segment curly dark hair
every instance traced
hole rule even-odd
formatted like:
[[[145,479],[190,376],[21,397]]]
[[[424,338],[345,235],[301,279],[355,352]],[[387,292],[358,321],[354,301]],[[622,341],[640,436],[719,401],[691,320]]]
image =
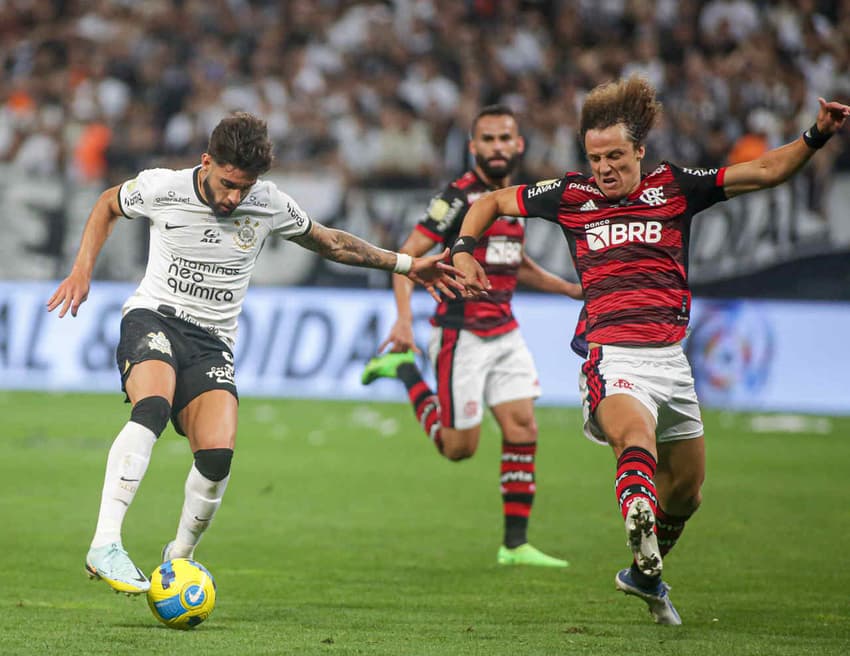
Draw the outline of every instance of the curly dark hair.
[[[648,134],[658,121],[662,110],[662,105],[656,98],[656,90],[645,78],[634,75],[628,78],[624,78],[597,86],[587,95],[582,108],[579,133],[583,144],[588,130],[601,130],[622,123],[625,127],[629,138],[636,148],[643,145]]]
[[[269,170],[273,161],[272,146],[268,136],[267,124],[264,120],[245,112],[239,112],[229,117],[222,119],[212,132],[209,140],[207,152],[219,165],[230,165],[253,176],[258,176]]]

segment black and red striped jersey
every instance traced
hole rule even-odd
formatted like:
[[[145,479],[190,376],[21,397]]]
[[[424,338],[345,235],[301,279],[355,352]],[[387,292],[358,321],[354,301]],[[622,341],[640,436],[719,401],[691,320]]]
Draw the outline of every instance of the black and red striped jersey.
[[[692,216],[727,197],[723,185],[725,169],[691,169],[664,162],[643,178],[637,188],[624,199],[609,201],[590,176],[570,172],[561,178],[518,187],[517,200],[522,216],[538,216],[559,224],[567,238],[585,295],[587,314],[586,337],[588,342],[629,346],[667,345],[684,339],[690,314],[691,298],[687,277],[689,236]]]
[[[525,219],[521,217],[499,217],[479,240],[473,255],[484,269],[492,285],[487,297],[479,299],[442,298],[432,319],[432,324],[449,328],[465,329],[481,336],[491,336],[505,333],[518,326],[510,303],[517,284],[517,276],[521,262],[525,233]],[[424,216],[415,228],[438,243],[451,247],[457,238],[463,219],[472,203],[483,195],[493,190],[472,170],[445,186],[444,190],[432,199]]]

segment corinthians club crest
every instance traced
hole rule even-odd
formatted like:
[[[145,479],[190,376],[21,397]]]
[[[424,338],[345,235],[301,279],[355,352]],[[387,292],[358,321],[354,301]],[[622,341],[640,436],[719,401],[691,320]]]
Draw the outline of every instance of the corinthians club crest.
[[[234,221],[237,230],[233,237],[236,245],[243,250],[248,250],[254,247],[257,241],[257,236],[255,228],[260,225],[259,221],[253,221],[249,218]]]

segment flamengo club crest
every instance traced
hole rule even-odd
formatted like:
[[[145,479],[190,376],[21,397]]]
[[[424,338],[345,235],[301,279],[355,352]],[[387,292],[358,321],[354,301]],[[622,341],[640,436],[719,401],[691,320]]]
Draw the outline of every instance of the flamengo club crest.
[[[257,241],[257,237],[255,228],[259,226],[259,221],[253,221],[247,218],[240,220],[236,220],[235,223],[237,230],[233,237],[236,244],[241,250],[248,250],[254,247]]]

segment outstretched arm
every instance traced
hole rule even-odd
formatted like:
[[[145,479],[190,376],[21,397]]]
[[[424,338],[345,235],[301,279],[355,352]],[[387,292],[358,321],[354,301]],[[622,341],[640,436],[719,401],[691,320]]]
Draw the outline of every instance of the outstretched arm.
[[[831,136],[841,128],[850,113],[850,107],[836,102],[827,102],[822,98],[818,98],[820,106],[815,125],[802,136],[793,142],[769,151],[757,159],[733,165],[727,168],[724,179],[724,188],[728,197],[734,196],[775,186],[787,180],[799,170],[826,141]]]
[[[64,317],[70,308],[72,316],[76,316],[80,305],[86,300],[89,292],[92,273],[97,257],[110,234],[121,211],[118,200],[119,185],[110,188],[102,193],[92,210],[86,222],[80,244],[71,272],[60,284],[47,303],[47,310],[52,311],[60,305],[59,318]]]
[[[449,251],[427,257],[413,257],[379,248],[364,240],[344,231],[328,228],[314,221],[306,234],[291,238],[293,242],[317,253],[327,259],[349,265],[392,271],[406,276],[415,283],[423,285],[435,299],[439,300],[439,291],[453,298],[455,294],[452,290],[462,291],[464,286],[453,278],[451,274],[460,274],[458,270],[444,263]]]
[[[518,281],[522,284],[537,290],[549,293],[562,294],[577,300],[582,300],[584,296],[582,288],[580,284],[567,281],[547,271],[540,266],[523,251],[523,258],[518,273]]]

